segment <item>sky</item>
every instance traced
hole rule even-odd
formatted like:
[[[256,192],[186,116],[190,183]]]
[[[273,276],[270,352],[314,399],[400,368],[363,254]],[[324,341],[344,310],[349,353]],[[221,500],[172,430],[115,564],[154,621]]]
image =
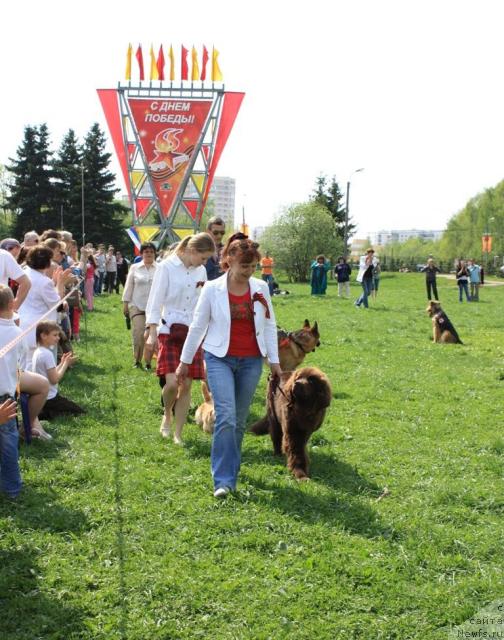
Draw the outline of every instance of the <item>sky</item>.
[[[335,176],[343,192],[351,181],[350,218],[358,225],[357,237],[382,229],[441,229],[474,196],[504,179],[504,37],[504,3],[500,0],[287,0],[264,1],[192,0],[184,2],[121,1],[29,0],[4,4],[0,29],[0,53],[3,81],[2,117],[0,121],[0,164],[15,156],[26,126],[47,122],[55,149],[70,127],[81,138],[95,121],[109,134],[95,89],[115,87],[124,77],[127,44],[142,44],[145,58],[151,44],[166,48],[217,47],[226,89],[247,94],[216,172],[236,179],[236,210],[252,227],[266,225],[285,207],[308,199],[319,175]],[[116,161],[111,168],[118,174],[118,186],[126,192]],[[138,70],[133,59],[133,80]]]

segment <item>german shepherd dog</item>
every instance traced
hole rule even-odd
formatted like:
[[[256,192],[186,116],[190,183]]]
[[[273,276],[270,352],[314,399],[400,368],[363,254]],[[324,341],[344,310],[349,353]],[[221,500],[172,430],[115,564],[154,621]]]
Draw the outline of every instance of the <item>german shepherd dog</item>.
[[[285,454],[288,467],[297,480],[307,480],[309,476],[309,460],[306,447],[309,438],[313,432],[320,428],[332,398],[331,386],[325,374],[315,367],[305,367],[294,371],[283,373],[280,381],[270,382],[268,390],[267,416],[251,426],[251,431],[257,435],[270,434],[275,454]]]
[[[280,365],[283,371],[292,371],[301,364],[308,353],[315,351],[315,347],[320,346],[320,338],[317,321],[311,328],[309,320],[305,319],[302,329],[297,331],[288,333],[282,329],[278,330],[278,342]]]
[[[442,309],[439,301],[435,300],[431,300],[426,310],[427,314],[432,318],[433,334],[433,339],[434,343],[452,343],[463,344],[456,330],[446,314]]]

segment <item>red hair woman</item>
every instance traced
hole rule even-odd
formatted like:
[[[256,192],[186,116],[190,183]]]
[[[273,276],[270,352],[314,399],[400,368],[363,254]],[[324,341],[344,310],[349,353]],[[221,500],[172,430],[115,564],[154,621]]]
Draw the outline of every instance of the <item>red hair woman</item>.
[[[214,496],[220,498],[235,490],[241,461],[241,447],[250,405],[262,372],[263,358],[268,358],[272,375],[277,376],[281,374],[278,352],[276,323],[267,283],[252,276],[261,257],[258,249],[259,245],[239,232],[229,238],[222,252],[221,263],[225,275],[206,283],[198,302],[176,373],[177,379],[183,381],[202,341],[209,385],[213,397],[216,416],[211,455],[211,464],[214,486]]]

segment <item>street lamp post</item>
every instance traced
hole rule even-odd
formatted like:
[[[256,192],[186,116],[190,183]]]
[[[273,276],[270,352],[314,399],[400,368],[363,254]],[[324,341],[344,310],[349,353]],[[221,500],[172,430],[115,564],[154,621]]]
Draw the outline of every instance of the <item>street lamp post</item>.
[[[350,175],[347,182],[346,189],[345,217],[344,226],[344,256],[346,260],[348,253],[348,238],[349,216],[349,206],[350,192],[351,178],[355,173],[362,172],[365,168],[360,168],[353,171]]]
[[[82,233],[82,246],[85,246],[85,212],[84,179],[84,165],[82,162],[80,166],[81,172],[81,211]]]

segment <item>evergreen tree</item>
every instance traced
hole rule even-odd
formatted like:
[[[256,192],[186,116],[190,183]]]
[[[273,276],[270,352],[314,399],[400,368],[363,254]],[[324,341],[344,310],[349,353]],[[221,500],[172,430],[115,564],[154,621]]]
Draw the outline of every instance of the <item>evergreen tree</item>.
[[[9,189],[9,174],[4,166],[0,164],[0,208],[1,212],[0,217],[0,236],[2,239],[11,235],[11,213],[8,206],[7,200],[7,196]]]
[[[319,175],[316,180],[316,187],[314,190],[313,195],[311,199],[315,202],[327,208],[328,208],[328,197],[326,192],[327,186],[327,178],[323,175]]]
[[[337,236],[343,240],[345,236],[345,223],[346,205],[343,204],[344,197],[337,182],[335,177],[333,176],[328,186],[326,176],[320,175],[316,181],[316,186],[312,200],[326,208],[331,215],[335,223]],[[348,238],[352,235],[356,227],[350,220],[348,220],[347,233]]]
[[[58,226],[71,232],[75,238],[80,238],[82,231],[82,191],[81,152],[74,130],[70,129],[63,139],[52,164],[54,180],[54,203],[60,219]]]
[[[13,234],[17,237],[22,237],[27,230],[34,229],[40,232],[49,227],[54,225],[55,221],[52,195],[51,172],[49,165],[51,154],[49,147],[49,136],[47,125],[25,127],[23,142],[17,150],[17,159],[9,158],[11,164],[7,168],[13,176],[10,195],[7,199],[7,204],[14,214]]]
[[[116,247],[120,247],[126,244],[127,237],[124,231],[123,218],[128,209],[113,199],[118,190],[114,188],[115,176],[109,170],[111,155],[105,151],[105,136],[96,122],[91,128],[85,138],[81,151],[82,164],[84,168],[84,201],[85,223],[85,241],[95,244],[102,242],[106,244],[111,243]],[[80,237],[83,233],[77,233],[76,238]]]

